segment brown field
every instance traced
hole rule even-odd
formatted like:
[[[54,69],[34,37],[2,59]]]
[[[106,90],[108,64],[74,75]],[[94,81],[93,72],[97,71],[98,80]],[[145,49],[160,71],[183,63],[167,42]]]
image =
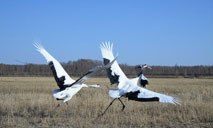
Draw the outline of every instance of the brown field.
[[[63,105],[51,116],[47,116],[50,111],[60,102],[55,100],[52,95],[52,91],[57,88],[55,81],[52,77],[0,77],[0,127],[68,127],[79,128],[83,127],[88,128],[92,127],[99,128],[105,128],[122,127],[126,128],[143,127],[192,127],[213,127],[213,79],[186,79],[182,78],[174,79],[170,79],[150,78],[149,80],[150,84],[148,88],[155,91],[166,94],[180,97],[182,100],[182,105],[177,105],[158,103],[144,103],[132,101],[122,98],[123,101],[126,105],[125,111],[121,112],[122,105],[116,100],[112,106],[106,114],[101,118],[98,117],[112,100],[108,95],[108,90],[106,86],[110,87],[109,82],[107,78],[92,78],[86,83],[91,84],[97,83],[104,85],[102,89],[84,88],[71,99],[68,105]]]

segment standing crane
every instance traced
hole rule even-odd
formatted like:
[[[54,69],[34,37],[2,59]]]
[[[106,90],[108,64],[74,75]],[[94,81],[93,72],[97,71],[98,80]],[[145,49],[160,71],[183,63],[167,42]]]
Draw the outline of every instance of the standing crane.
[[[180,104],[180,100],[178,98],[154,92],[142,87],[139,87],[137,84],[139,77],[134,78],[132,79],[128,79],[126,75],[123,72],[116,61],[109,67],[111,68],[106,69],[107,73],[109,79],[111,84],[117,84],[117,88],[115,89],[109,89],[109,96],[114,99],[112,101],[102,114],[102,117],[108,109],[113,103],[116,99],[119,100],[123,107],[122,106],[122,111],[124,110],[125,106],[121,99],[119,98],[124,97],[129,99],[127,100],[132,100],[142,102],[151,102],[155,101],[164,103],[179,104]],[[114,60],[113,49],[113,44],[109,43],[111,42],[101,43],[100,47],[103,59],[104,66],[105,65],[107,65]]]
[[[71,78],[66,72],[61,65],[54,57],[49,54],[41,44],[37,43],[35,43],[34,46],[35,46],[37,51],[41,53],[45,58],[52,72],[59,89],[54,90],[53,95],[57,100],[62,100],[62,102],[58,104],[54,110],[59,107],[64,103],[66,103],[82,88],[85,87],[89,87],[100,88],[100,86],[98,85],[89,85],[83,83],[90,78],[95,72],[103,70],[108,68],[114,63],[115,59],[111,62],[106,65],[102,65],[95,67],[91,69],[84,75],[77,80],[76,81]]]

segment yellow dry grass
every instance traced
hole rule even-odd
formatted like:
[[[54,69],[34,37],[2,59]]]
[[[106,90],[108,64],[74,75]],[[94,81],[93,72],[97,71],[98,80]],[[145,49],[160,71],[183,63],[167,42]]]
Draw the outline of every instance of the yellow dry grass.
[[[112,106],[106,114],[102,118],[98,117],[112,100],[108,95],[108,91],[107,87],[111,87],[107,78],[92,78],[86,83],[90,84],[94,84],[98,83],[104,87],[102,89],[84,88],[69,101],[69,105],[63,105],[51,116],[46,116],[57,104],[59,102],[54,99],[52,95],[52,91],[57,88],[55,81],[52,77],[0,77],[0,127],[65,127],[80,128],[82,127],[87,128],[91,127],[100,128],[125,127],[123,128],[138,127],[213,127],[213,79],[186,79],[182,78],[176,79],[161,79],[149,78],[150,85],[148,87],[149,89],[157,92],[180,97],[182,100],[182,105],[177,105],[158,103],[144,103],[132,101],[122,98],[123,101],[126,105],[125,111],[121,112],[122,105],[117,100]]]

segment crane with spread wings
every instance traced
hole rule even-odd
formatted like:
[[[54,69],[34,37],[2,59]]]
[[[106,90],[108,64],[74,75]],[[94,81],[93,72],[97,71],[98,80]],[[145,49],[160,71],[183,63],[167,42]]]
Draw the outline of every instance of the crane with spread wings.
[[[127,78],[127,77],[121,69],[118,64],[116,60],[110,67],[111,68],[106,69],[107,73],[109,79],[111,84],[117,84],[118,87],[117,88],[109,89],[109,96],[114,99],[112,101],[102,114],[102,117],[108,109],[117,98],[123,106],[122,111],[124,110],[125,106],[121,99],[119,98],[124,97],[129,99],[127,100],[132,100],[142,102],[151,102],[155,101],[164,103],[179,104],[180,104],[180,100],[176,97],[169,96],[164,94],[157,93],[153,91],[147,90],[149,89],[144,88],[147,82],[142,72],[139,76],[139,77],[138,77],[131,79]],[[100,46],[101,51],[104,65],[107,65],[111,63],[115,58],[113,54],[113,44],[109,43],[111,42],[105,42],[107,43],[102,43]],[[140,77],[140,81],[141,80],[143,80],[140,84],[144,86],[144,87],[139,87],[137,84]],[[141,68],[145,68],[149,66],[146,65]]]
[[[49,66],[52,72],[59,89],[54,90],[53,95],[57,100],[62,100],[62,102],[58,104],[54,110],[71,99],[81,88],[85,87],[89,87],[100,88],[100,86],[98,85],[88,85],[83,83],[87,80],[97,72],[110,67],[115,61],[115,59],[111,62],[106,65],[100,65],[95,67],[91,69],[84,75],[77,80],[76,81],[71,78],[67,73],[62,66],[54,57],[50,55],[40,43],[34,43],[33,45],[35,46],[37,51],[43,55],[48,63]]]

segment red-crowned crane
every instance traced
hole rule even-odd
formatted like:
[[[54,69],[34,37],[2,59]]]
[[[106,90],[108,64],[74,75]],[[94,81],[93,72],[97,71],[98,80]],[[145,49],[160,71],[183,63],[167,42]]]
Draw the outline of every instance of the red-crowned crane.
[[[59,88],[59,89],[54,90],[53,95],[57,100],[62,100],[62,102],[58,104],[54,110],[71,99],[82,87],[91,87],[98,88],[101,86],[97,85],[88,85],[83,83],[92,76],[95,72],[105,69],[109,68],[115,60],[115,59],[111,62],[106,65],[102,65],[95,67],[91,69],[84,75],[77,80],[76,81],[71,78],[66,72],[58,61],[47,52],[42,45],[38,43],[34,43],[34,45],[37,49],[38,53],[39,52],[44,56],[47,61],[50,68],[51,69],[54,76],[56,82]]]
[[[139,86],[137,84],[139,77],[131,79],[128,79],[126,75],[123,72],[116,61],[109,67],[111,68],[106,69],[108,77],[112,85],[113,84],[117,84],[119,88],[115,89],[109,89],[109,96],[114,99],[112,101],[102,114],[102,117],[108,109],[117,98],[121,103],[123,106],[122,111],[124,110],[125,106],[123,102],[122,102],[120,98],[123,97],[128,98],[128,100],[131,100],[143,102],[151,102],[156,101],[164,103],[179,104],[180,104],[180,100],[178,98],[154,92]],[[113,51],[113,44],[109,43],[111,42],[101,43],[100,47],[103,59],[103,63],[106,65],[107,65],[114,60]],[[147,66],[146,64],[145,68]]]

